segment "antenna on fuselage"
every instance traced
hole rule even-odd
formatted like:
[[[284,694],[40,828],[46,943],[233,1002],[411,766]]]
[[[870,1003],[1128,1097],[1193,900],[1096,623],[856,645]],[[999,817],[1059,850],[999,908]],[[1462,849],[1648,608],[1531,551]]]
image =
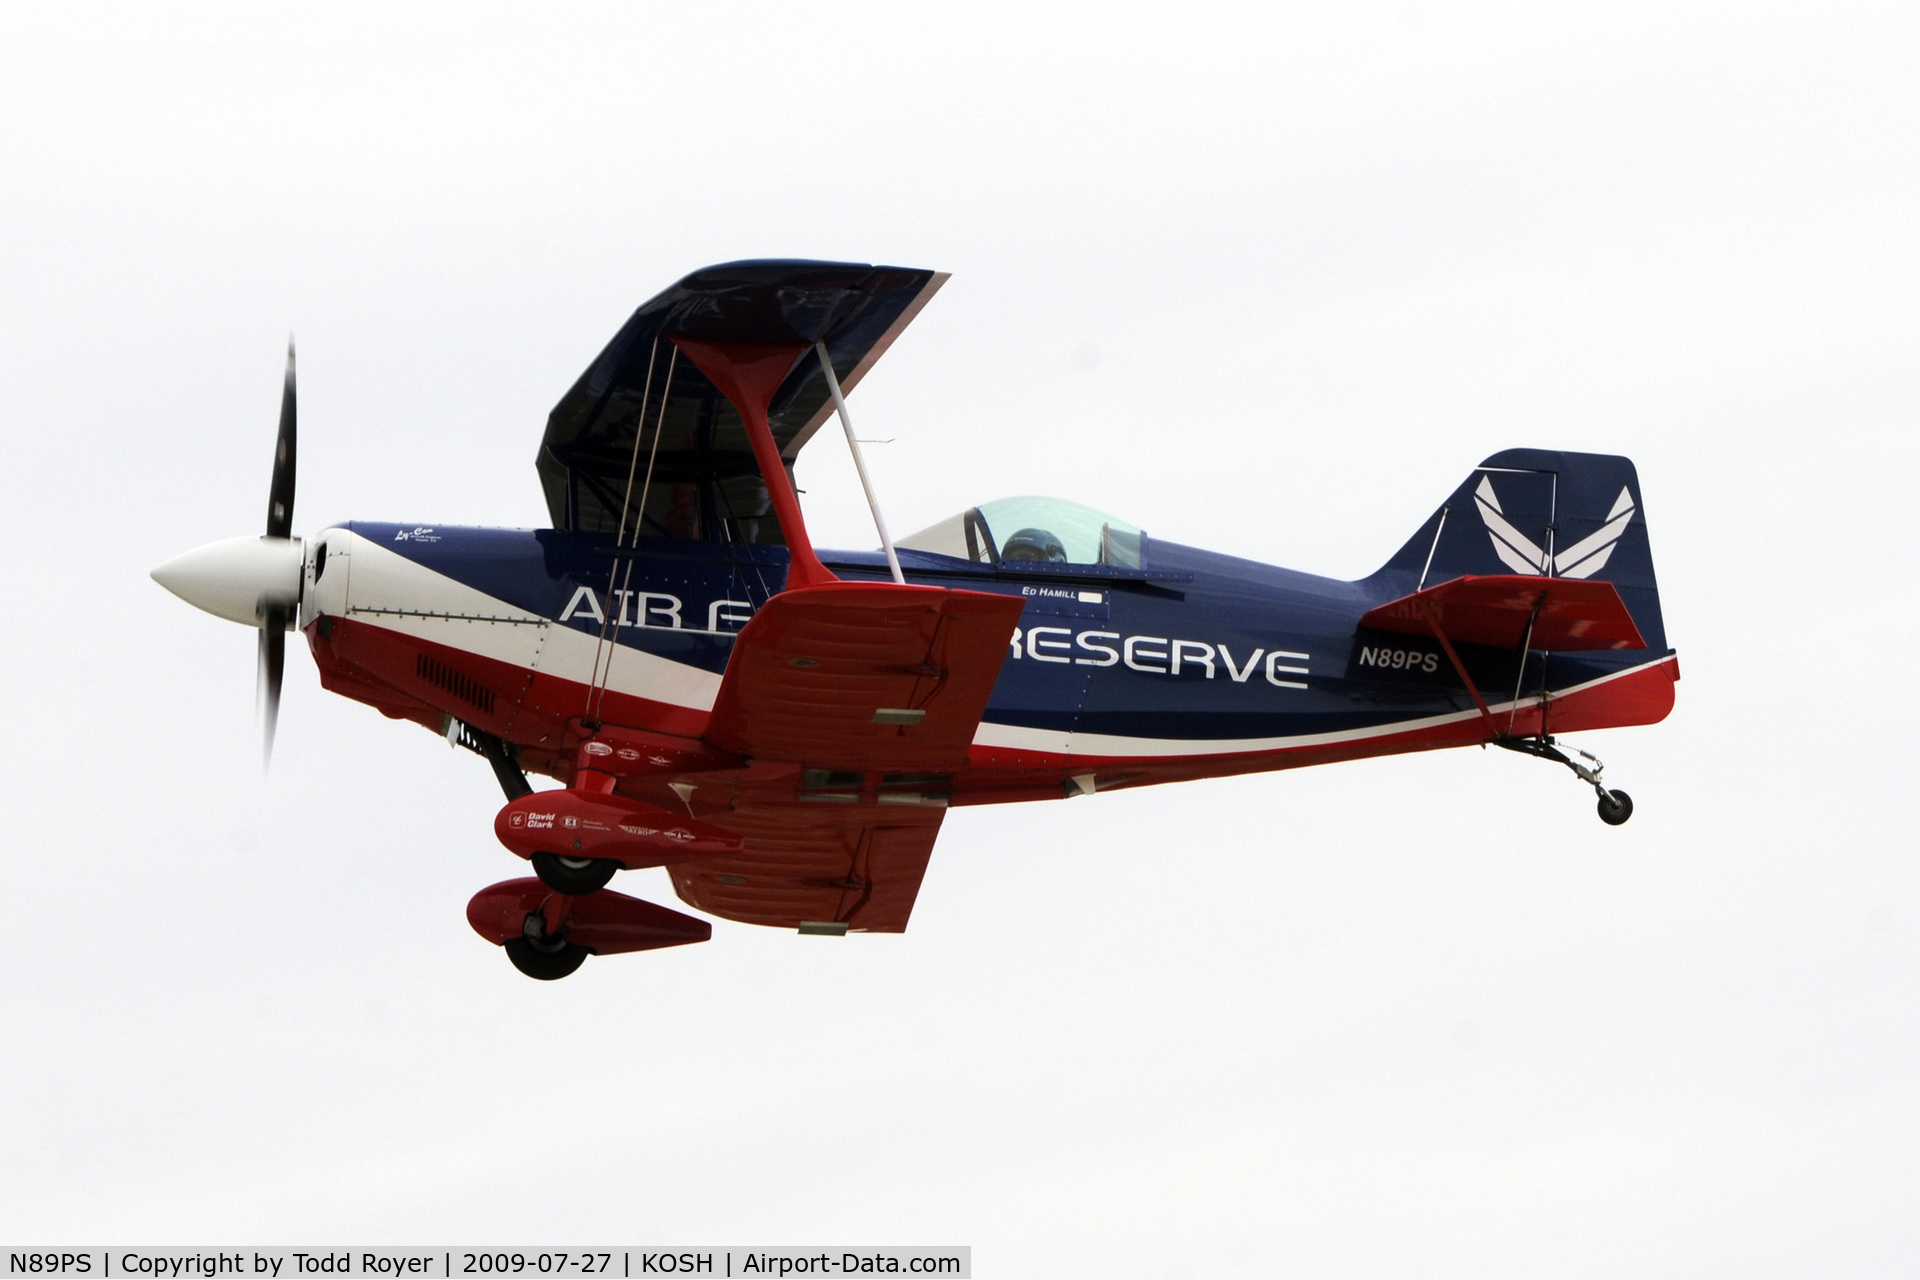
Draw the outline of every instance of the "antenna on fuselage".
[[[877,501],[850,418],[850,414],[824,341],[817,341],[815,347],[831,398],[841,422],[868,502],[871,510],[886,559],[895,582],[904,585],[906,581],[887,527]]]

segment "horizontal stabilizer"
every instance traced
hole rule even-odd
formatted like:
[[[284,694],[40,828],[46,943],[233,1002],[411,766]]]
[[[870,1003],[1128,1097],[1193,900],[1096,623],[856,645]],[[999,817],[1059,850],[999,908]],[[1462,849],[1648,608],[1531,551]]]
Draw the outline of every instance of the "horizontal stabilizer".
[[[1512,649],[1526,642],[1531,649],[1563,651],[1644,649],[1648,646],[1612,582],[1526,575],[1463,576],[1377,607],[1363,616],[1360,626],[1394,633],[1440,637],[1449,641]]]
[[[836,583],[781,591],[759,609],[737,637],[705,737],[714,747],[750,758],[839,770],[947,771],[962,767],[1025,602],[1018,596],[887,583]]]

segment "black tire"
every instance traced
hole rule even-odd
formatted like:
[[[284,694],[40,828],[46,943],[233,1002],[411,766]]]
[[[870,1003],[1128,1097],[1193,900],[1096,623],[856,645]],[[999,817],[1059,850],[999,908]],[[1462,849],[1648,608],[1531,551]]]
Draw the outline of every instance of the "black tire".
[[[556,892],[572,896],[584,896],[605,887],[615,874],[623,869],[621,863],[608,859],[570,859],[551,853],[534,853],[531,858],[532,867],[541,881]]]
[[[1627,792],[1615,790],[1603,793],[1598,802],[1598,813],[1602,821],[1612,826],[1624,824],[1631,817],[1633,810],[1633,802]]]
[[[503,947],[514,967],[527,976],[540,981],[553,981],[569,976],[579,968],[590,953],[587,948],[571,943],[563,943],[553,950],[541,950],[525,937],[507,940]]]

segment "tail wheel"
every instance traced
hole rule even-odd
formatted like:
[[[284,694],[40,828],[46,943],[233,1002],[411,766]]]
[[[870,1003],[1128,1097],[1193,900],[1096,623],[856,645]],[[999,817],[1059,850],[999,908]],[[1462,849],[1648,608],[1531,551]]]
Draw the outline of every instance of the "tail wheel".
[[[1623,791],[1601,791],[1597,806],[1600,819],[1611,826],[1618,826],[1628,821],[1633,811],[1633,803],[1629,795]]]
[[[530,978],[542,981],[558,980],[574,973],[591,953],[587,948],[572,943],[542,944],[525,937],[507,940],[504,949],[515,968]]]
[[[532,854],[531,863],[538,878],[555,892],[572,896],[584,896],[605,887],[616,873],[623,869],[621,864],[610,859],[574,858],[544,852]]]

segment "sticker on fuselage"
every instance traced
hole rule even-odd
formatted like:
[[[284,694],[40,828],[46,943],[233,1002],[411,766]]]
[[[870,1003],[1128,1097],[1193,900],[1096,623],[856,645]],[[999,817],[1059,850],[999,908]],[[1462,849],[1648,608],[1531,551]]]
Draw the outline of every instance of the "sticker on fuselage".
[[[1266,684],[1280,688],[1307,689],[1309,653],[1243,645],[1237,654],[1230,645],[1182,638],[1134,635],[1104,630],[1077,630],[1064,626],[1041,625],[1015,628],[1010,640],[1012,659],[1100,668],[1120,666],[1147,675],[1212,679],[1219,677],[1245,685],[1258,674]]]
[[[704,608],[686,605],[680,596],[665,592],[621,589],[610,593],[618,602],[614,627],[650,630],[697,631],[709,634],[732,635],[750,619],[756,606],[751,601],[723,598],[708,601]],[[604,624],[607,620],[606,596],[587,585],[578,586],[557,619],[563,623],[578,620]]]
[[[1102,591],[1028,584],[1020,587],[1022,596],[1031,599],[1098,605],[1107,603],[1107,594]]]
[[[1435,651],[1379,645],[1361,645],[1354,661],[1357,668],[1417,674],[1435,674],[1438,670],[1443,655]]]
[[[1355,641],[1349,655],[1346,679],[1371,683],[1388,682],[1453,687],[1461,685],[1452,664],[1443,651],[1430,640],[1393,633],[1362,633]],[[1476,649],[1476,674],[1483,664]]]

